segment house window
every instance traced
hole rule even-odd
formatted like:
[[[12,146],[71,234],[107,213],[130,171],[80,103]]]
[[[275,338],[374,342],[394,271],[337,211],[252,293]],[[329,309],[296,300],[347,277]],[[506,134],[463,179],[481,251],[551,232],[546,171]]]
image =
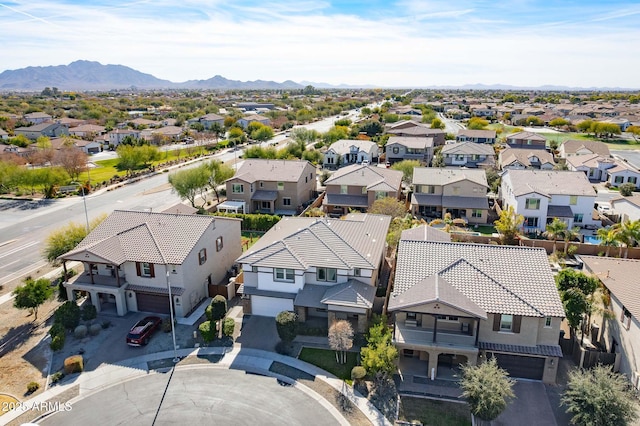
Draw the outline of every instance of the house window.
[[[368,187],[364,186],[362,188],[362,194],[366,194],[367,192],[367,188]]]
[[[261,189],[264,185],[264,182],[262,181],[260,181],[259,185]]]
[[[309,182],[308,181],[308,177],[305,176],[305,183]]]
[[[423,186],[423,192],[429,194],[434,194],[435,192],[435,186],[431,185],[425,185],[427,186]]]
[[[337,270],[334,268],[317,268],[317,280],[319,281],[332,282],[336,282],[337,280]]]
[[[136,271],[138,276],[145,277],[153,277],[155,276],[154,272],[154,268],[153,264],[145,262],[137,262],[136,265]]]
[[[274,280],[277,281],[294,282],[294,269],[276,268],[274,270]]]
[[[459,319],[458,316],[444,315],[437,315],[437,319],[440,320],[445,321],[458,322]]]
[[[637,177],[633,176],[632,177],[628,177],[627,182],[629,183],[636,184],[637,182]]]
[[[359,268],[354,268],[354,276],[359,277],[361,276],[361,269]]]
[[[481,218],[482,216],[483,211],[478,209],[474,209],[473,208],[471,217],[476,218]]]
[[[280,191],[284,190],[284,182],[277,182],[277,190]]]
[[[271,202],[269,201],[262,201],[261,204],[261,208],[264,209],[270,209],[271,207]]]
[[[465,160],[465,156],[462,154],[456,154],[455,156],[455,160],[458,161],[463,161]]]
[[[574,222],[577,223],[582,223],[583,221],[584,215],[582,214],[574,214]]]
[[[291,198],[286,197],[288,198],[283,198],[283,205],[287,206],[291,206]]]
[[[616,176],[614,179],[614,183],[619,184],[623,183],[624,181],[624,177],[622,176]]]
[[[395,146],[392,149],[393,154],[398,154],[399,152],[399,147]]]
[[[243,184],[232,184],[232,193],[238,194],[242,194],[244,192],[244,188]]]
[[[500,331],[512,331],[513,323],[513,315],[506,314],[502,314],[501,316],[500,323]]]
[[[552,324],[552,317],[546,317],[545,320],[545,327],[547,328],[551,328]]]
[[[624,327],[628,330],[629,330],[631,321],[631,314],[623,305],[621,317],[620,319]]]
[[[525,227],[538,227],[538,217],[525,217],[524,224]]]
[[[256,266],[252,266],[251,268],[251,272],[257,273],[258,271],[258,267]]]
[[[375,194],[375,199],[378,200],[387,197],[387,192],[383,191],[376,191]]]
[[[527,198],[525,203],[525,207],[526,209],[535,210],[539,210],[540,208],[540,199],[535,199]]]
[[[348,192],[348,186],[346,185],[340,185],[340,194],[347,194]]]
[[[474,161],[480,160],[479,159],[479,155],[475,154],[474,153],[471,157],[473,162]]]
[[[216,239],[216,251],[218,252],[222,250],[223,248],[223,237],[221,236]]]
[[[406,319],[411,320],[416,320],[417,318],[417,314],[414,312],[407,312],[406,315]]]
[[[576,205],[578,200],[578,197],[574,195],[571,195],[569,199],[569,204],[572,205]]]
[[[199,252],[198,256],[199,258],[199,264],[201,265],[205,263],[207,259],[206,249],[201,249]]]

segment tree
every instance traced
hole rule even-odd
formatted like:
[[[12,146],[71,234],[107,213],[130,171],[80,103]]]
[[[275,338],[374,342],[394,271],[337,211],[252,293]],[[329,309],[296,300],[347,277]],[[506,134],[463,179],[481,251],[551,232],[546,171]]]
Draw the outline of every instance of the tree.
[[[463,230],[466,226],[466,222],[463,218],[453,219],[451,212],[446,212],[442,219],[435,219],[429,222],[429,226],[439,225],[443,225],[443,230],[449,233],[453,231],[459,231]]]
[[[75,248],[87,235],[87,229],[85,224],[71,222],[66,225],[53,231],[46,237],[44,246],[42,253],[49,263],[54,266],[57,265],[57,258],[62,255]],[[93,219],[89,225],[89,231],[98,226],[106,217],[106,213]]]
[[[618,238],[617,235],[617,228],[611,227],[605,227],[597,229],[597,236],[600,242],[599,245],[605,246],[606,248],[605,256],[608,257],[610,252],[610,248],[617,245]]]
[[[508,373],[498,366],[496,358],[492,357],[485,362],[477,366],[467,364],[462,366],[462,377],[460,385],[463,390],[463,395],[469,402],[472,414],[476,417],[484,421],[491,421],[498,417],[505,409],[509,400],[515,396],[513,390],[514,381],[508,377]]]
[[[544,236],[553,240],[554,241],[553,252],[556,252],[556,243],[558,239],[562,238],[567,229],[567,224],[563,221],[555,217],[552,222],[551,222],[546,225],[546,229],[544,233]]]
[[[256,129],[251,132],[251,139],[253,139],[257,141],[266,141],[272,139],[274,135],[273,129],[269,126],[261,125],[260,127]]]
[[[276,325],[278,334],[281,340],[286,344],[290,344],[295,338],[297,334],[297,316],[294,312],[286,311],[281,311],[276,317]]]
[[[212,300],[209,306],[206,308],[205,313],[209,321],[213,322],[217,322],[218,334],[218,338],[222,338],[222,325],[221,321],[225,316],[227,312],[227,302],[225,297],[221,295],[216,295]]]
[[[57,323],[61,324],[65,329],[73,329],[78,326],[80,321],[81,313],[80,309],[75,301],[66,301],[56,309],[54,316],[54,324]]]
[[[561,127],[566,126],[570,124],[570,122],[562,118],[553,118],[549,123],[550,126],[553,127]]]
[[[222,185],[225,181],[233,176],[235,172],[233,168],[223,163],[218,160],[213,160],[205,165],[209,171],[208,183],[211,188],[214,192],[218,203],[220,202],[220,198],[218,190],[218,186]]]
[[[438,167],[440,168],[445,167],[445,162],[443,154],[441,153],[441,149],[437,149],[434,154],[434,156],[432,160],[432,167]]]
[[[639,136],[640,138],[640,126],[639,126],[634,125],[627,128],[626,132],[631,134],[636,142],[638,139]]]
[[[420,167],[420,162],[416,160],[405,160],[398,162],[394,163],[391,167],[392,170],[402,171],[403,175],[402,180],[404,184],[408,186],[412,184],[414,168]]]
[[[609,366],[598,365],[594,368],[586,370],[575,370],[570,372],[567,387],[561,399],[561,404],[567,407],[567,413],[572,414],[571,423],[580,426],[623,426],[631,424],[638,417],[636,409],[637,403],[632,392],[627,379],[621,374],[612,372]]]
[[[60,166],[68,173],[72,180],[77,180],[81,172],[85,171],[87,168],[88,155],[81,150],[75,147],[63,147],[56,152],[53,158],[53,163]]]
[[[13,307],[20,309],[29,309],[30,313],[34,314],[34,321],[36,321],[39,306],[52,297],[53,291],[50,280],[43,278],[34,281],[31,277],[27,277],[24,282],[25,284],[16,288],[13,292],[14,298]]]
[[[469,121],[467,125],[468,130],[469,129],[476,130],[481,130],[485,129],[488,125],[489,124],[488,120],[478,117],[472,117]]]
[[[340,320],[333,322],[328,332],[328,337],[329,345],[336,353],[336,362],[342,364],[346,364],[346,352],[352,348],[354,331],[350,323],[345,320]]]
[[[379,199],[375,200],[374,202],[368,210],[368,213],[387,215],[393,218],[400,217],[406,215],[406,211],[405,204],[401,201],[396,198],[390,197],[386,197]]]
[[[372,324],[367,333],[367,346],[361,349],[361,362],[363,367],[371,374],[392,374],[395,370],[395,362],[398,356],[397,350],[392,341],[392,334],[391,329],[386,325],[386,316],[381,316],[374,319]]]
[[[626,220],[613,226],[616,229],[617,241],[625,245],[625,258],[629,257],[628,256],[628,248],[637,244],[640,239],[640,220],[632,221]]]
[[[620,194],[625,197],[631,196],[636,188],[636,185],[632,183],[628,182],[620,185],[619,188]]]
[[[507,245],[517,245],[519,230],[524,221],[524,217],[521,215],[516,213],[512,205],[506,209],[503,209],[500,213],[499,219],[494,222],[496,229],[500,235],[501,243]]]
[[[580,228],[576,226],[576,227],[566,229],[563,234],[564,244],[564,253],[566,257],[568,251],[570,241],[574,241],[580,237]]]
[[[173,173],[168,176],[168,180],[172,187],[174,192],[178,194],[182,199],[186,199],[191,203],[192,207],[196,208],[195,202],[197,196],[205,191],[209,184],[209,179],[211,174],[208,167],[205,164],[197,167],[178,171]]]
[[[441,119],[437,118],[434,118],[432,119],[430,128],[435,129],[439,129],[443,130],[446,128],[445,123],[443,123]]]
[[[68,182],[70,178],[66,171],[60,167],[43,167],[45,168],[34,169],[30,169],[25,172],[24,176],[30,183],[32,187],[39,186],[42,188],[42,192],[46,198],[52,198],[56,195],[58,187]]]
[[[566,318],[572,337],[584,319],[584,315],[591,311],[591,299],[599,284],[597,279],[569,268],[565,268],[556,275],[556,283],[560,294],[560,298],[565,308]]]

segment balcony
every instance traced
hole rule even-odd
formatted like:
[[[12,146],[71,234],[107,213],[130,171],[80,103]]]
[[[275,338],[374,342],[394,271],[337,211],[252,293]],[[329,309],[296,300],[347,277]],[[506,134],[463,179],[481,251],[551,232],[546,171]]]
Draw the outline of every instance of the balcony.
[[[449,348],[455,347],[461,349],[468,349],[477,351],[477,347],[475,343],[475,336],[446,330],[437,330],[436,342],[433,341],[433,330],[414,326],[410,321],[409,325],[400,323],[395,326],[394,342],[401,345],[414,347]]]
[[[99,275],[95,273],[91,276],[88,272],[84,272],[69,279],[68,282],[69,285],[90,285],[108,287],[121,287],[126,284],[126,276],[123,274],[119,276],[119,286],[118,284],[118,280],[115,276],[107,275]]]

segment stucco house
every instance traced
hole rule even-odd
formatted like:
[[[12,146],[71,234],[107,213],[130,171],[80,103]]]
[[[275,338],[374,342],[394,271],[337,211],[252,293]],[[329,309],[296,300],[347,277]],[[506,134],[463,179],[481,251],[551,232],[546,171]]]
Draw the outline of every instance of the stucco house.
[[[302,211],[302,206],[314,199],[316,188],[316,167],[305,160],[283,160],[247,159],[242,164],[233,177],[225,182],[228,201],[218,206],[219,211],[229,211],[231,206],[241,204],[243,213],[263,213],[287,215],[294,215]]]
[[[9,136],[7,132],[4,129],[0,128],[0,140],[8,140]]]
[[[323,201],[323,210],[328,214],[341,216],[352,210],[365,211],[378,199],[387,197],[400,198],[402,189],[402,182],[403,172],[379,167],[355,164],[341,168],[325,181],[326,192]]]
[[[91,124],[82,124],[69,129],[69,134],[83,138],[91,138],[99,136],[105,133],[106,131],[104,126],[97,125]]]
[[[115,148],[127,137],[138,139],[140,136],[140,131],[132,129],[115,129],[108,133],[108,137],[109,145]]]
[[[256,122],[260,123],[266,126],[271,126],[271,120],[267,117],[257,114],[251,114],[238,119],[237,121],[245,130],[251,122]]]
[[[614,214],[619,216],[621,221],[633,221],[640,220],[640,194],[635,193],[626,197],[622,196],[609,200]]]
[[[535,149],[507,148],[499,152],[498,159],[499,166],[502,170],[511,169],[532,169],[553,170],[556,164],[552,154],[546,151]]]
[[[58,137],[69,134],[69,130],[66,125],[48,121],[33,125],[32,126],[15,128],[14,133],[16,136],[23,135],[29,139],[34,140],[41,136],[52,137]]]
[[[512,376],[554,383],[562,352],[558,342],[564,312],[545,250],[540,248],[488,245],[426,240],[415,234],[411,235],[403,234],[399,243],[393,291],[387,306],[395,321],[393,340],[400,353],[400,367],[409,358],[422,361],[424,379],[436,379],[446,369],[458,370],[459,365],[468,362],[475,365],[495,356],[499,365]]]
[[[640,289],[637,284],[640,273],[640,261],[636,260],[584,255],[580,256],[586,272],[598,278],[610,294],[610,305],[613,315],[609,318],[599,318],[597,340],[608,352],[620,354],[615,369],[627,377],[635,389],[640,389]]]
[[[508,147],[515,148],[538,149],[542,150],[546,149],[546,138],[539,134],[531,132],[525,131],[511,134],[506,137],[506,142]]]
[[[84,270],[64,283],[70,300],[74,300],[76,291],[86,292],[99,312],[106,309],[114,309],[120,317],[131,311],[169,313],[169,285],[173,298],[172,302],[176,317],[186,317],[208,294],[208,284],[220,284],[224,281],[235,260],[241,254],[240,219],[184,214],[174,214],[116,210],[94,229],[72,250],[59,257],[66,272],[66,263],[70,261],[82,262]]]
[[[351,164],[360,164],[365,161],[371,164],[378,159],[378,145],[373,142],[365,140],[349,140],[343,139],[332,143],[324,155],[323,164],[324,168],[334,169]]]
[[[207,130],[211,129],[215,124],[217,124],[222,127],[224,124],[224,117],[214,113],[209,113],[197,119],[204,127]]]
[[[565,160],[569,170],[584,172],[588,179],[592,181],[607,182],[613,187],[617,187],[624,183],[631,183],[640,189],[640,172],[628,163],[617,159],[596,154],[570,156]]]
[[[53,117],[50,115],[46,113],[42,112],[32,112],[30,113],[24,114],[23,118],[28,122],[35,125],[38,124],[45,123],[43,122],[51,121]]]
[[[395,136],[404,137],[429,137],[433,139],[433,146],[440,146],[445,144],[445,132],[440,129],[431,129],[430,125],[410,120],[403,120],[395,123],[391,123],[385,126],[385,133]]]
[[[390,136],[385,147],[385,155],[386,161],[392,164],[405,160],[417,160],[423,165],[429,165],[433,157],[433,151],[434,143],[433,138],[427,137],[410,137]]]
[[[255,244],[236,261],[242,265],[244,280],[242,291],[248,314],[276,317],[280,311],[296,311],[299,321],[315,318],[326,319],[329,326],[335,319],[345,319],[354,322],[354,330],[365,331],[372,308],[386,245],[385,239],[391,218],[387,216],[366,214],[350,214],[341,219],[290,217],[284,218],[272,228]]]
[[[525,232],[544,232],[547,224],[557,218],[565,222],[570,229],[576,226],[584,227],[595,225],[599,222],[593,220],[592,215],[595,203],[596,193],[584,173],[575,171],[543,170],[523,170],[509,169],[503,174],[500,191],[503,209],[513,206],[515,213],[523,215],[525,220],[523,226]]]
[[[496,130],[482,130],[466,129],[462,129],[457,132],[456,138],[456,142],[468,142],[479,143],[494,144],[496,141]]]
[[[495,153],[493,146],[471,142],[457,142],[455,143],[449,143],[442,147],[441,152],[446,166],[451,167],[486,168],[495,166]]]
[[[414,191],[411,197],[411,211],[412,215],[429,219],[442,218],[449,212],[453,218],[461,218],[472,224],[483,224],[487,222],[489,206],[487,195],[488,187],[485,170],[479,169],[439,168],[415,168],[412,182]]]
[[[605,157],[610,157],[610,152],[608,146],[604,143],[599,141],[581,140],[567,140],[558,147],[558,155],[563,158],[580,155],[589,155],[596,154]]]

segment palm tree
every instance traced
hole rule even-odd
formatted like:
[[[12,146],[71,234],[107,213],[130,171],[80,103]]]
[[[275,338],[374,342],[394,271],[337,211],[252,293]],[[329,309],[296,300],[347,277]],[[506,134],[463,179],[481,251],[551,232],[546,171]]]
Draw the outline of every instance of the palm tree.
[[[628,248],[635,245],[640,239],[640,220],[632,221],[627,220],[619,224],[618,241],[625,245],[625,258],[629,257],[628,256]]]
[[[559,219],[555,217],[552,222],[548,223],[546,226],[546,230],[543,235],[548,238],[552,239],[554,243],[553,248],[553,252],[556,253],[556,243],[559,238],[563,237],[567,229],[567,224]]]
[[[453,219],[451,213],[447,212],[442,219],[435,219],[429,222],[429,226],[440,225],[444,225],[443,228],[444,231],[449,233],[453,231],[463,231],[466,226],[466,221],[463,219]]]
[[[599,245],[606,246],[605,256],[608,257],[610,252],[610,248],[613,246],[617,246],[618,238],[617,233],[618,235],[618,228],[614,227],[604,227],[606,228],[601,228],[597,230],[597,236],[600,241]]]
[[[568,228],[564,231],[563,235],[564,239],[564,253],[566,257],[568,249],[569,242],[578,239],[580,235],[580,229],[579,227],[575,227],[570,229]]]

